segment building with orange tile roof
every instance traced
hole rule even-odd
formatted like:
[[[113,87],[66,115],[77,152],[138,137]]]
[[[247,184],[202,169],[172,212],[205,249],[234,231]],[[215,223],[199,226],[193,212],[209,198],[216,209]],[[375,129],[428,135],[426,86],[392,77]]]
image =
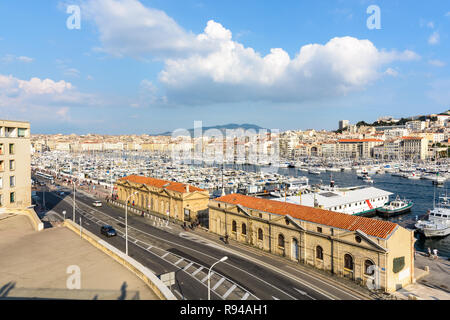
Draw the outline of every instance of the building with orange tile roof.
[[[300,263],[304,263],[340,276],[346,277],[361,283],[372,283],[371,270],[376,269],[375,275],[380,289],[391,292],[412,282],[414,278],[414,240],[413,232],[391,222],[360,217],[288,203],[236,194],[231,194],[209,201],[209,230],[222,236],[228,235],[231,239],[254,246],[260,249]]]
[[[164,217],[169,217],[179,222],[194,221],[197,219],[199,214],[205,214],[208,208],[209,192],[199,188],[182,183],[135,175],[131,175],[120,179],[115,183],[115,189],[117,194],[118,200],[124,204],[127,203],[136,208],[144,211],[158,214]]]

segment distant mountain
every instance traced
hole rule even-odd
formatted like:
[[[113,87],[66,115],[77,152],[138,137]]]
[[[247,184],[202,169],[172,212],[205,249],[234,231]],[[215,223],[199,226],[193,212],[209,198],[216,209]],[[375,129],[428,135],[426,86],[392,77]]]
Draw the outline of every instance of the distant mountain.
[[[225,124],[227,125],[222,125],[207,127],[203,127],[202,129],[202,133],[205,134],[205,132],[211,129],[216,129],[222,131],[223,134],[225,134],[227,129],[228,130],[239,129],[241,128],[245,130],[254,129],[258,134],[259,130],[268,130],[257,125],[251,124]],[[164,133],[152,135],[155,136],[171,136],[173,132],[169,131]],[[188,130],[191,136],[195,135],[194,134],[194,129],[190,129]]]

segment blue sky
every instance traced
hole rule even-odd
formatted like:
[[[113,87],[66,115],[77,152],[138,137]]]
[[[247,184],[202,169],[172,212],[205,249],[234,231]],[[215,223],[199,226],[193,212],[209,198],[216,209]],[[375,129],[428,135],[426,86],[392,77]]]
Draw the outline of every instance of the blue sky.
[[[450,49],[450,3],[441,0],[421,1],[300,1],[221,1],[161,0],[23,1],[0,1],[0,108],[1,118],[31,121],[33,133],[70,133],[135,134],[164,132],[178,128],[192,128],[194,120],[201,120],[205,126],[232,123],[253,123],[271,129],[335,129],[339,119],[374,121],[385,114],[396,117],[445,111],[450,107],[449,53]],[[81,28],[71,30],[66,27],[68,5],[78,5],[81,10]],[[381,29],[369,30],[366,22],[370,15],[366,11],[371,4],[380,7]]]

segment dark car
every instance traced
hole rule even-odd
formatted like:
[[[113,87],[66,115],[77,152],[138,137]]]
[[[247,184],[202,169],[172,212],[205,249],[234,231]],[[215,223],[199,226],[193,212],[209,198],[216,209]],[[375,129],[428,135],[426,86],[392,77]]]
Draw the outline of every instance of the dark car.
[[[117,235],[116,230],[111,226],[106,225],[101,227],[101,234],[102,234],[108,237],[112,237]]]

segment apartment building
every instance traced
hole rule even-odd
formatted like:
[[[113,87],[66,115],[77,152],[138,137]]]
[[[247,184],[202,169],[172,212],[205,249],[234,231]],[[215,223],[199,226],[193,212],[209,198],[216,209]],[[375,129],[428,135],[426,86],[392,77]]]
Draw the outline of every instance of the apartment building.
[[[25,209],[31,205],[31,155],[30,132],[30,126],[29,122],[24,122],[4,120],[0,120],[0,210],[11,209]]]

